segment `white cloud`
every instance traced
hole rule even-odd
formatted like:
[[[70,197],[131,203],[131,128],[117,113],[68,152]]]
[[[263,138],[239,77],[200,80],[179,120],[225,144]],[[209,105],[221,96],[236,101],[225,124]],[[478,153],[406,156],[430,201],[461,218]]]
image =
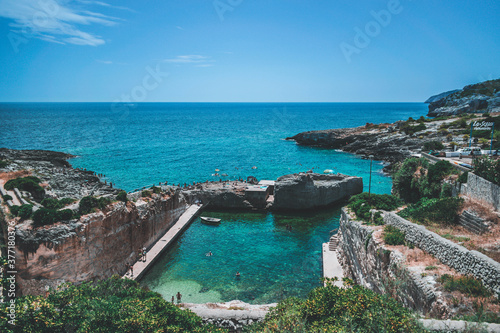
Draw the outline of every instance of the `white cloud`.
[[[80,25],[90,26],[95,24],[99,25],[110,26],[116,25],[121,19],[85,9],[79,8],[80,6],[71,6],[69,1],[64,0],[0,0],[0,16],[12,20],[10,24],[13,32],[24,34],[28,34],[36,38],[55,43],[98,46],[106,43],[100,35],[80,30]],[[102,2],[96,1],[78,1],[79,3],[87,5],[97,5],[118,8]]]
[[[100,63],[108,65],[113,64],[113,62],[108,60],[101,60],[97,59],[96,61]]]
[[[200,55],[180,55],[176,57],[168,59],[164,59],[165,62],[179,64],[196,64],[197,67],[208,67],[213,66],[214,60],[212,60],[208,57]]]

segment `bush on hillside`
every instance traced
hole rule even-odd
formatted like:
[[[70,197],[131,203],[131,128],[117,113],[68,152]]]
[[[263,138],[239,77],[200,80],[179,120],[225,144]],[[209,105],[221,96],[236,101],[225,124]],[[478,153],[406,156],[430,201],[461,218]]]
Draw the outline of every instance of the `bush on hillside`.
[[[443,274],[439,280],[442,283],[445,290],[451,292],[458,290],[459,291],[470,296],[479,297],[489,297],[492,293],[483,285],[481,281],[471,276],[465,276],[455,277],[447,274]]]
[[[117,194],[116,199],[118,200],[126,203],[127,201],[128,203],[128,199],[127,194],[125,191],[121,191]]]
[[[7,323],[8,303],[0,304],[0,331],[17,333],[32,332],[43,333],[62,332],[120,332],[124,333],[147,332],[192,332],[196,333],[213,332],[227,332],[226,330],[209,325],[203,325],[202,319],[189,310],[182,310],[162,298],[160,294],[140,288],[137,282],[116,276],[112,278],[95,283],[86,282],[79,285],[67,284],[55,291],[51,291],[48,297],[42,296],[25,296],[16,298],[16,326]]]
[[[152,196],[152,192],[147,190],[143,190],[145,191],[142,191],[141,196],[144,197],[150,197]]]
[[[458,177],[457,181],[461,183],[467,183],[468,179],[468,171],[467,171],[463,173]]]
[[[88,214],[94,211],[94,209],[98,208],[99,209],[104,209],[110,202],[111,204],[111,199],[104,197],[97,198],[92,196],[86,196],[81,199],[79,205],[79,213],[82,215]]]
[[[331,282],[325,287],[320,287],[313,290],[306,300],[291,298],[281,302],[267,314],[264,321],[253,325],[248,328],[248,332],[274,332],[278,333],[287,332],[295,333],[314,332],[423,332],[412,313],[394,300],[385,295],[381,295],[357,285],[353,285],[349,288],[341,288],[334,286]],[[346,279],[345,283],[352,284]]]
[[[32,214],[32,210],[33,206],[29,204],[23,204],[20,208],[18,212],[18,216],[22,218],[20,219],[28,219],[30,218]]]
[[[404,245],[405,243],[405,233],[392,226],[388,225],[384,227],[383,237],[384,241],[387,245]]]
[[[351,197],[349,201],[348,206],[356,215],[360,219],[368,222],[371,218],[370,210],[373,209],[379,210],[391,211],[397,208],[403,204],[403,202],[395,196],[386,194],[381,195],[377,194],[372,194],[370,195],[366,192],[359,194]]]
[[[74,216],[73,212],[69,209],[60,210],[48,209],[43,207],[39,209],[33,213],[33,227],[37,227],[54,224],[54,223],[62,221],[66,221],[71,220]]]
[[[493,160],[487,156],[482,156],[475,159],[474,164],[474,173],[480,177],[485,179],[498,185],[500,185],[500,160]]]
[[[12,196],[11,196],[7,194],[8,195],[3,195],[2,198],[4,201],[13,200]]]
[[[404,161],[396,167],[396,171],[393,178],[393,192],[406,202],[413,203],[424,197],[431,198],[439,198],[445,193],[450,193],[445,187],[443,180],[449,175],[455,172],[453,167],[448,161],[440,161],[432,165],[425,159],[411,158]]]
[[[431,151],[431,150],[435,151],[444,149],[444,146],[441,141],[437,141],[433,140],[435,141],[429,141],[424,143],[423,148],[424,151]]]
[[[33,198],[42,199],[45,193],[44,189],[38,184],[42,181],[38,178],[33,176],[29,176],[23,178],[21,177],[7,181],[3,187],[7,190],[14,190],[12,189],[17,188],[20,190],[26,191],[32,194]]]
[[[54,198],[46,198],[41,201],[41,203],[45,208],[52,209],[60,209],[66,206],[75,202],[77,200],[70,198],[63,198],[59,200]]]
[[[10,207],[10,211],[12,215],[17,216],[20,208],[20,206],[16,205],[14,205]]]
[[[448,225],[455,224],[458,216],[458,213],[462,206],[464,201],[462,198],[454,197],[456,198],[447,198],[439,199],[435,198],[433,199],[423,198],[415,204],[411,205],[399,213],[400,217],[406,218],[418,223],[425,224],[432,222]]]
[[[0,168],[4,168],[8,166],[9,164],[9,162],[5,160],[0,160]]]

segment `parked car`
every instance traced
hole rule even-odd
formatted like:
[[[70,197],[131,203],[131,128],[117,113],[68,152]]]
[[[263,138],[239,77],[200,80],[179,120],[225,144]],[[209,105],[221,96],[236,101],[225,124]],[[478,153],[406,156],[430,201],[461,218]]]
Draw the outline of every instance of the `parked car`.
[[[458,151],[460,157],[464,156],[477,155],[481,155],[482,153],[482,152],[481,148],[477,147],[467,147],[457,150],[457,153]]]

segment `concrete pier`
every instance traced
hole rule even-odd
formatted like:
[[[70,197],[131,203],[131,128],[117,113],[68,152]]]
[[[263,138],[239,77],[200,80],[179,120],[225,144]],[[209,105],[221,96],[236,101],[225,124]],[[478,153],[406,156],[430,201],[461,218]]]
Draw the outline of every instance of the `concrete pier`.
[[[338,260],[337,255],[337,249],[338,239],[336,235],[330,239],[329,243],[323,243],[322,247],[323,267],[323,277],[328,278],[332,278],[336,277],[339,279],[333,284],[339,287],[343,287],[343,283],[342,278],[344,277],[342,268]]]
[[[203,206],[191,205],[179,218],[177,222],[167,231],[163,237],[159,239],[147,253],[146,257],[146,261],[137,261],[133,266],[133,277],[128,271],[123,277],[138,281],[154,263],[159,257],[189,225]]]

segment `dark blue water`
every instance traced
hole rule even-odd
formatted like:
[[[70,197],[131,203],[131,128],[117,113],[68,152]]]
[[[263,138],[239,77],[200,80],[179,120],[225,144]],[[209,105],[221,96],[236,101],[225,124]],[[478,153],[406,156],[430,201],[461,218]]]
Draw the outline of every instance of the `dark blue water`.
[[[70,161],[74,167],[82,167],[105,174],[107,180],[128,191],[160,182],[179,183],[219,179],[212,176],[216,167],[233,178],[253,175],[260,179],[274,179],[284,174],[313,169],[321,172],[327,168],[338,172],[366,177],[369,171],[369,162],[355,156],[330,150],[302,147],[283,139],[303,131],[360,126],[366,123],[391,122],[411,116],[415,118],[426,113],[426,105],[422,103],[206,103],[142,103],[131,105],[104,103],[1,103],[0,108],[0,147],[23,149],[45,149],[67,152],[79,156]],[[374,169],[373,192],[388,193],[391,185],[390,179],[379,174],[382,164],[376,164]]]

